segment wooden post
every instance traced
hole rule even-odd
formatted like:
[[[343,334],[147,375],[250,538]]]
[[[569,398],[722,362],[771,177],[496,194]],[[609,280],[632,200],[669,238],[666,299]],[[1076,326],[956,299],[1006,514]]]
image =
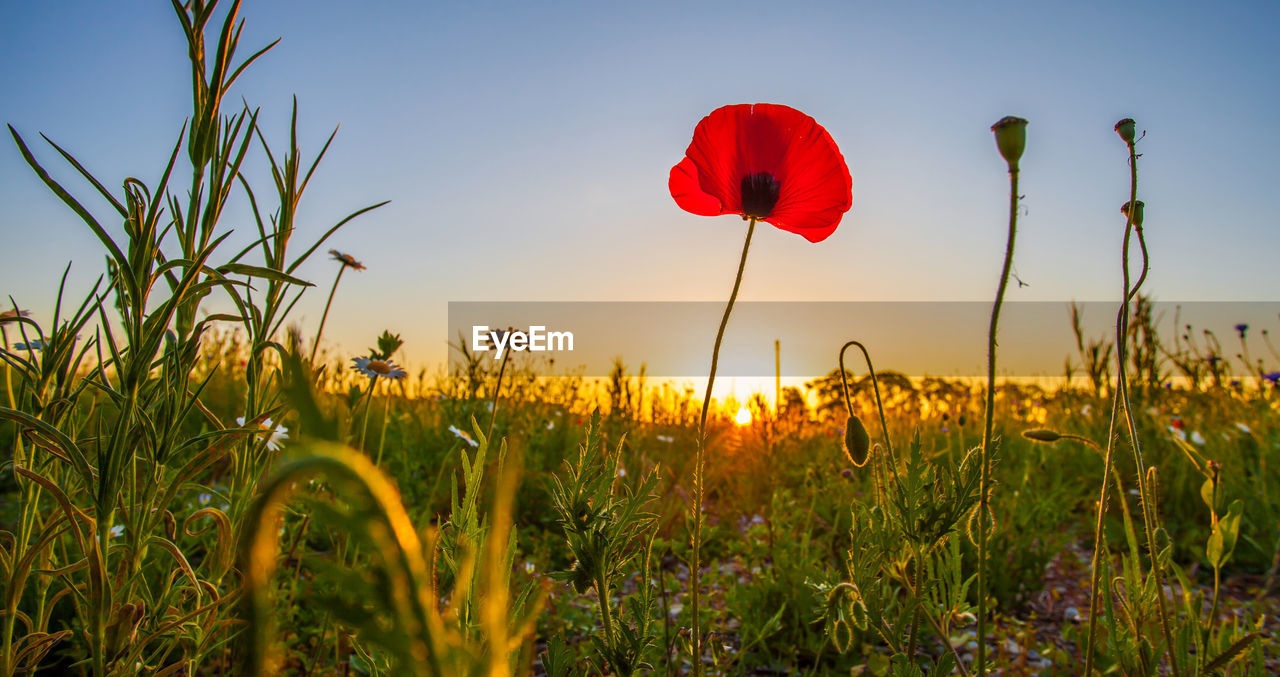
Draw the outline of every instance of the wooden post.
[[[775,417],[781,413],[781,381],[780,358],[780,340],[775,340]]]

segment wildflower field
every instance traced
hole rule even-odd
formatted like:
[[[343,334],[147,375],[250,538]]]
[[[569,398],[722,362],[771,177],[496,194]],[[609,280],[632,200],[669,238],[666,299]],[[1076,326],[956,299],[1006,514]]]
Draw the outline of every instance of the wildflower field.
[[[275,46],[241,44],[240,0],[172,2],[193,77],[187,120],[151,173],[111,186],[58,141],[61,131],[9,128],[13,152],[96,239],[106,264],[89,290],[64,283],[41,299],[7,298],[0,328],[0,675],[1030,675],[1267,675],[1280,673],[1280,359],[1265,325],[1160,329],[1147,283],[1157,225],[1145,222],[1142,123],[1126,117],[1107,130],[1128,198],[1111,212],[1115,237],[1097,246],[1116,294],[1114,325],[1092,336],[1074,303],[1057,329],[1076,338],[1063,377],[1046,386],[999,378],[1001,310],[1019,279],[1013,264],[1024,207],[1021,160],[1036,147],[1035,122],[1011,115],[994,121],[988,148],[1008,182],[1001,267],[984,272],[993,290],[980,378],[925,378],[900,373],[859,336],[831,336],[823,374],[771,393],[714,398],[718,365],[759,231],[777,228],[823,248],[856,202],[849,165],[833,134],[811,115],[781,103],[726,104],[689,123],[689,147],[651,191],[673,209],[734,223],[735,240],[700,256],[738,261],[713,343],[690,348],[708,357],[705,390],[646,378],[642,355],[617,357],[609,377],[590,378],[523,351],[480,355],[459,335],[444,371],[410,363],[397,326],[370,327],[364,350],[327,340],[352,304],[343,280],[380,273],[340,237],[387,203],[355,204],[318,226],[297,216],[335,136],[305,149],[295,100],[286,135],[266,130],[233,85]],[[294,308],[304,294],[325,299],[320,318],[300,321]],[[326,278],[303,279],[306,262],[326,262]],[[492,342],[507,346],[519,332],[494,328]]]

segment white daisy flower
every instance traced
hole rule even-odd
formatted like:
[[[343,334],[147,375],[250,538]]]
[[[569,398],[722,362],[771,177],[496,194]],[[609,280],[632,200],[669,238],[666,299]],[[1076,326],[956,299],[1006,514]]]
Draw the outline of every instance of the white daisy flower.
[[[267,448],[274,451],[280,449],[283,443],[288,437],[288,430],[285,426],[273,424],[271,418],[265,418],[262,424],[263,435],[267,437]],[[244,427],[245,423],[244,417],[237,417],[236,421],[239,426]]]
[[[122,535],[125,529],[124,525],[114,525],[109,531],[110,536],[114,538],[118,537]]]
[[[355,364],[354,369],[371,378],[381,377],[391,379],[399,379],[407,376],[407,372],[388,360],[382,360],[365,357],[353,358]]]
[[[463,440],[472,447],[479,447],[478,442],[473,439],[470,435],[451,424],[447,429],[457,437]]]

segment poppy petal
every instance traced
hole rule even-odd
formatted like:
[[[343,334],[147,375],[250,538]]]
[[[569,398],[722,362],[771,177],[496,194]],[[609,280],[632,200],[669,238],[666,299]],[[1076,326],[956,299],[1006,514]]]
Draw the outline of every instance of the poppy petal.
[[[852,180],[846,163],[830,134],[807,114],[787,106],[761,103],[723,106],[699,121],[685,159],[671,171],[670,189],[678,205],[687,211],[708,216],[729,213],[744,214],[742,187],[745,178],[763,173],[772,177],[780,187],[776,202],[764,219],[781,229],[796,233],[813,242],[821,241],[832,233],[852,203]]]
[[[821,241],[832,233],[852,204],[852,179],[846,161],[828,132],[809,117],[804,115],[805,120],[792,128],[793,136],[785,158],[776,175],[781,187],[778,203],[770,215],[765,220],[782,229],[799,234],[813,242]]]
[[[677,204],[686,211],[701,216],[716,216],[726,213],[720,199],[703,191],[699,185],[697,168],[691,159],[687,157],[671,169],[669,180],[669,189]]]

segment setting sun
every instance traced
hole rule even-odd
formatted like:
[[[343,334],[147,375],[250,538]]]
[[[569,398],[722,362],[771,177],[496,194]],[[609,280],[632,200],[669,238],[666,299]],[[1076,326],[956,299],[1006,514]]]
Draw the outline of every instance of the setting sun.
[[[742,406],[739,410],[734,419],[737,424],[742,426],[749,425],[752,421],[752,414],[746,406]]]

